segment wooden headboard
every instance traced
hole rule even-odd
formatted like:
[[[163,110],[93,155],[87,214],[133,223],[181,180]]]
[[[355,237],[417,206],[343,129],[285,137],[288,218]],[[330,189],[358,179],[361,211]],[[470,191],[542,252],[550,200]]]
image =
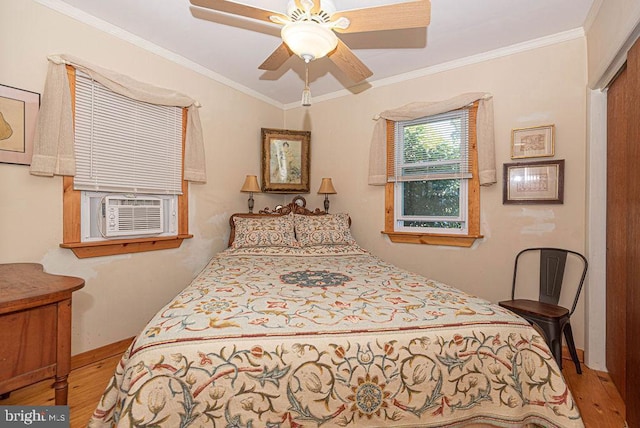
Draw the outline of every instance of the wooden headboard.
[[[313,211],[306,208],[306,200],[301,196],[296,196],[288,205],[278,205],[273,209],[265,208],[257,213],[238,213],[232,214],[229,220],[230,228],[230,234],[228,244],[229,248],[231,246],[235,238],[235,225],[234,218],[238,217],[251,218],[255,218],[287,215],[291,213],[312,216],[325,215],[326,211],[317,208]]]

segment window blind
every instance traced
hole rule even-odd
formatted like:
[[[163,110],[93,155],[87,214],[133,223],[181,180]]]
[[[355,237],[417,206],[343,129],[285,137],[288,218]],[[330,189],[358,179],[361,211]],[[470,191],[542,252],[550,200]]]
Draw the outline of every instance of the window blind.
[[[396,122],[395,137],[396,142],[394,176],[389,179],[395,182],[471,178],[471,165],[469,153],[469,144],[468,127],[469,115],[467,109],[463,109],[409,121]]]
[[[157,105],[141,102],[113,92],[83,73],[76,72],[75,133],[76,175],[73,182],[75,190],[84,190],[129,193],[167,194],[182,194],[182,109],[178,107]]]

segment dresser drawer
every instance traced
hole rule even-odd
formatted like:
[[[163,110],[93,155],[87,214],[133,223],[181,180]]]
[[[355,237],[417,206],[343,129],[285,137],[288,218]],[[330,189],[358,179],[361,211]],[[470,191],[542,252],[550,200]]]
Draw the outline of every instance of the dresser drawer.
[[[0,382],[45,368],[47,372],[55,371],[56,355],[57,320],[57,304],[48,305],[11,313],[0,315],[0,367]]]
[[[34,263],[0,264],[0,395],[5,395],[15,390],[40,381],[53,378],[52,386],[55,392],[55,405],[67,405],[68,391],[68,377],[70,369],[71,349],[71,294],[85,285],[81,278],[44,273],[42,265]]]

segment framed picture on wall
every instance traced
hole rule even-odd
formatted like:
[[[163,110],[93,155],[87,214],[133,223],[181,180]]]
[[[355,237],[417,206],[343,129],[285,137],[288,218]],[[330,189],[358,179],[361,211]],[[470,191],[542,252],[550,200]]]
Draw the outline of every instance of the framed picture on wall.
[[[545,125],[537,127],[516,129],[512,130],[511,151],[511,159],[523,158],[550,157],[554,156],[554,141],[555,125]]]
[[[40,104],[40,94],[8,86],[0,85],[0,162],[5,163],[31,165],[33,141],[37,116]]]
[[[308,193],[310,188],[309,172],[310,140],[310,131],[298,131],[262,128],[262,191],[277,193]]]
[[[508,163],[504,164],[503,177],[503,204],[562,204],[564,193],[564,160],[549,160],[551,161],[530,162]]]

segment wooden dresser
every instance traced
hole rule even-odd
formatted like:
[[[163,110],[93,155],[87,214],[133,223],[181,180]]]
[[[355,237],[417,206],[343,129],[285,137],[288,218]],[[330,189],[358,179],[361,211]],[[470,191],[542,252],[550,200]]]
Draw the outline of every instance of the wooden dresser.
[[[67,379],[70,370],[71,348],[71,307],[72,293],[84,286],[84,279],[44,273],[42,265],[34,263],[18,263],[14,264],[0,264],[0,396],[22,387],[50,378],[54,378],[55,405],[67,405],[68,385]]]

